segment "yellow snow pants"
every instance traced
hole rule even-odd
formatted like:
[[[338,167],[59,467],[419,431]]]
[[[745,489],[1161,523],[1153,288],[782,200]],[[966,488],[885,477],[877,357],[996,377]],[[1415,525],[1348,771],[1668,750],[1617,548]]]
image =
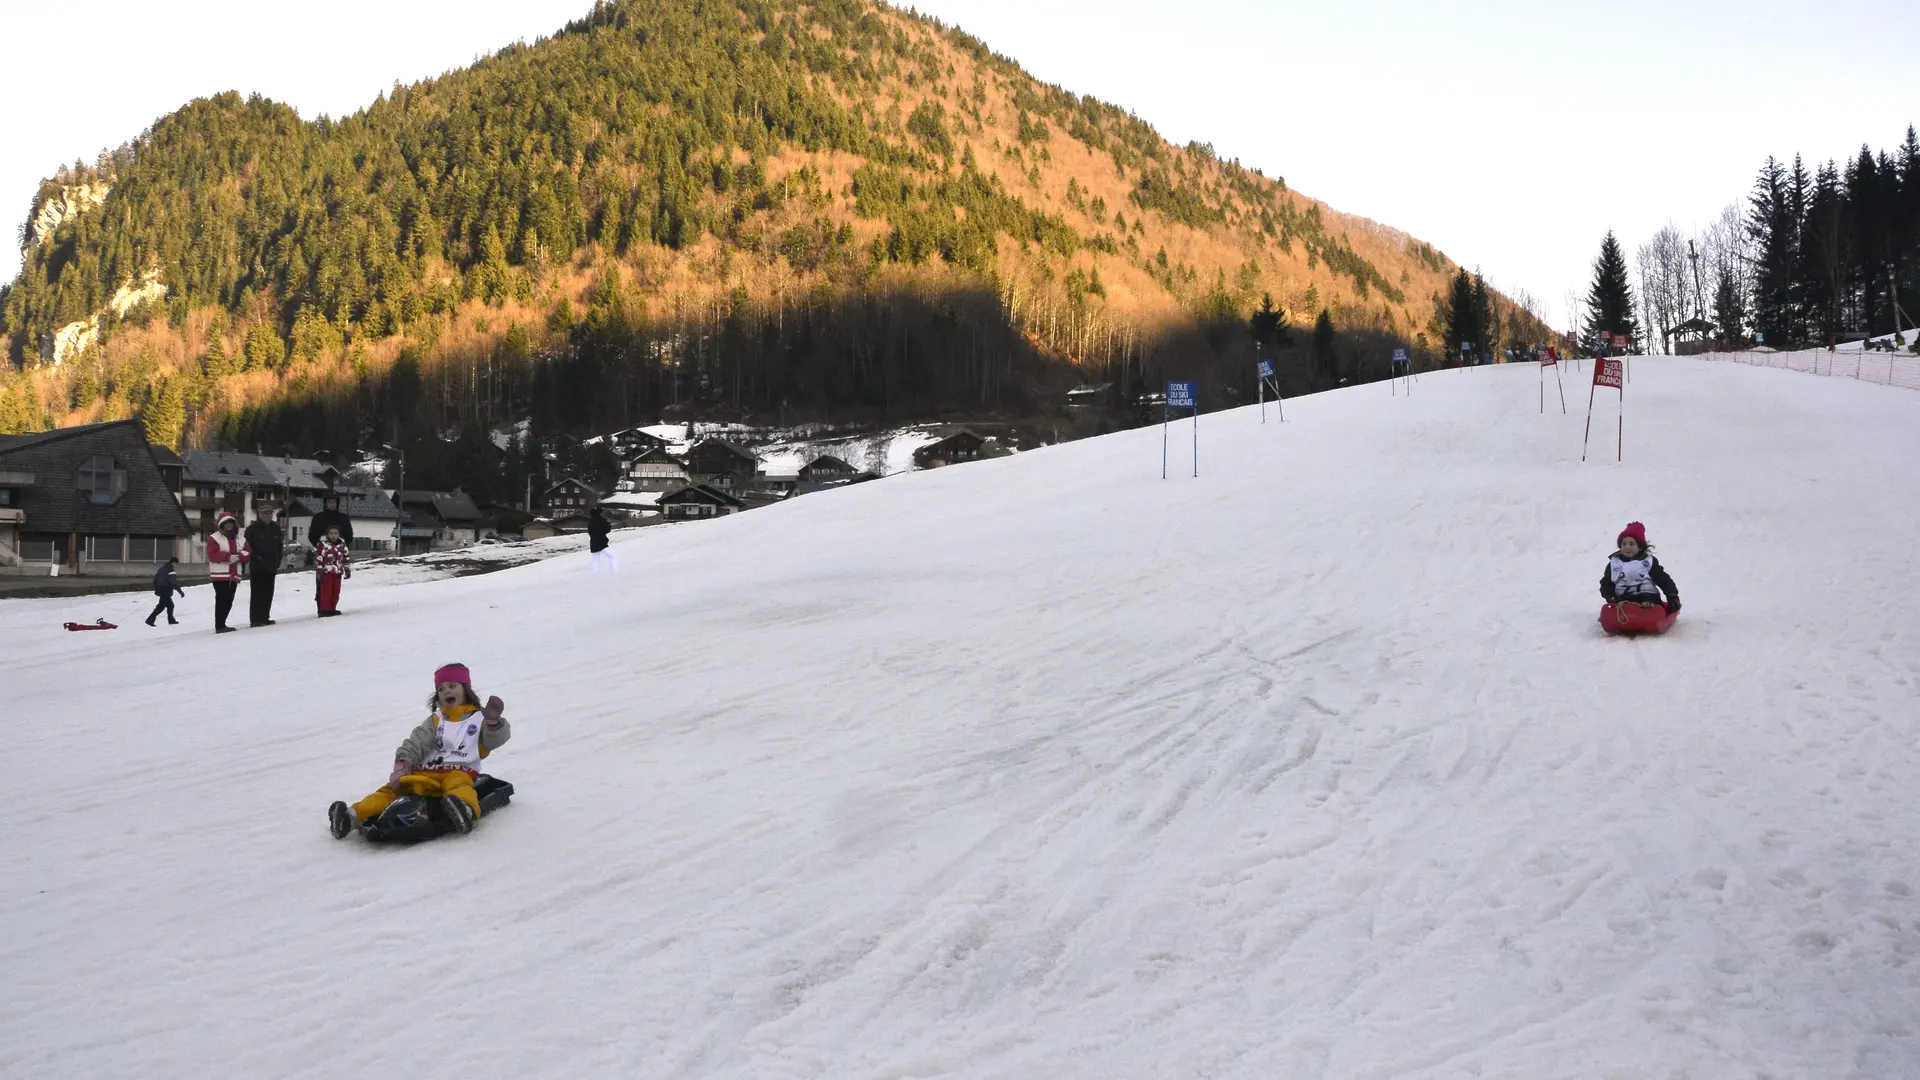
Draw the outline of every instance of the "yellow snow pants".
[[[482,813],[472,776],[461,770],[435,770],[415,772],[402,777],[399,783],[405,794],[430,797],[456,795],[468,803],[477,819]],[[368,821],[383,811],[400,796],[390,785],[384,785],[354,805],[353,810],[360,822]]]

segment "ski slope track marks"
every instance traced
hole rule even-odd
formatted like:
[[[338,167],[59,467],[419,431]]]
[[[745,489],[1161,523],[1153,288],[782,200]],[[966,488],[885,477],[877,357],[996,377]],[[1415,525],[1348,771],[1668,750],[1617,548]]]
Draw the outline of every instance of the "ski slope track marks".
[[[1751,1078],[1920,1076],[1920,748],[1920,393],[1787,372],[1677,359],[1637,359],[1627,391],[1626,464],[1612,464],[1613,404],[1596,407],[1595,462],[1580,463],[1581,415],[1540,414],[1531,365],[1423,375],[1408,398],[1377,384],[1289,401],[1284,426],[1247,409],[1200,417],[1200,478],[1187,478],[1188,428],[1174,424],[1171,480],[1159,480],[1160,430],[1148,429],[815,495],[729,519],[616,534],[620,574],[589,578],[582,551],[484,576],[437,580],[375,570],[347,583],[341,620],[312,620],[308,578],[283,576],[276,627],[212,636],[207,588],[189,590],[178,629],[140,626],[150,600],[128,595],[0,602],[6,797],[0,840],[0,1074],[9,1077],[909,1077]],[[373,790],[447,660],[507,700],[515,737],[490,763],[520,794],[470,835],[394,850],[327,836],[325,806]],[[1679,625],[1659,640],[1608,639],[1598,630],[1596,583],[1613,534],[1642,519],[1687,601]],[[122,630],[66,635],[59,623],[101,616]]]

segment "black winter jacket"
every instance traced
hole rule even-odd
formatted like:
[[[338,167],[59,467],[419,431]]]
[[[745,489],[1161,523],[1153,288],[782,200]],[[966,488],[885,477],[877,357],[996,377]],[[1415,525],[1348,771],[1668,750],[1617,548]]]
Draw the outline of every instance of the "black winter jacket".
[[[184,595],[178,584],[176,571],[173,564],[165,564],[156,571],[153,580],[153,591],[157,596],[165,597],[178,593]]]
[[[1663,594],[1666,607],[1672,611],[1679,611],[1680,603],[1677,586],[1657,558],[1649,554],[1645,557],[1650,561],[1649,579]],[[1600,592],[1603,598],[1610,602],[1620,598],[1616,597],[1610,558],[1600,580]]]
[[[605,549],[609,543],[608,539],[611,526],[607,518],[596,509],[589,520],[588,531],[590,538],[590,552],[598,552]]]
[[[245,530],[245,538],[251,552],[251,558],[248,564],[251,576],[257,577],[276,574],[280,569],[284,548],[284,536],[280,524],[257,520]]]
[[[338,509],[328,510],[323,509],[314,515],[311,522],[310,531],[313,545],[317,547],[319,541],[325,538],[329,527],[338,527],[341,540],[348,542],[350,547],[354,536],[349,516]]]

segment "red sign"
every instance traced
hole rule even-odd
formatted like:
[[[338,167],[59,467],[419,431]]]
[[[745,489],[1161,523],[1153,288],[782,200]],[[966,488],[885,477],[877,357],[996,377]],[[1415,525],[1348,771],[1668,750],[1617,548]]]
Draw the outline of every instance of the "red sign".
[[[1623,389],[1624,377],[1624,366],[1622,361],[1617,359],[1603,359],[1596,362],[1593,381],[1594,385]]]
[[[1612,336],[1613,343],[1616,348],[1625,349],[1630,346],[1630,340],[1627,334],[1614,333]]]

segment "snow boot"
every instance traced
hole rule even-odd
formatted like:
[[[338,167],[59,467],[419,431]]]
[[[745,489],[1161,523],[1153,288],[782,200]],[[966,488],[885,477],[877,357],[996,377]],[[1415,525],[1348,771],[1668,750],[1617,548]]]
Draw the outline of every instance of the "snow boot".
[[[449,794],[441,797],[441,804],[452,831],[461,834],[467,834],[472,830],[475,818],[473,809],[464,799],[457,795]]]
[[[328,811],[330,831],[335,839],[343,839],[353,831],[358,823],[354,811],[343,801],[334,801]]]

